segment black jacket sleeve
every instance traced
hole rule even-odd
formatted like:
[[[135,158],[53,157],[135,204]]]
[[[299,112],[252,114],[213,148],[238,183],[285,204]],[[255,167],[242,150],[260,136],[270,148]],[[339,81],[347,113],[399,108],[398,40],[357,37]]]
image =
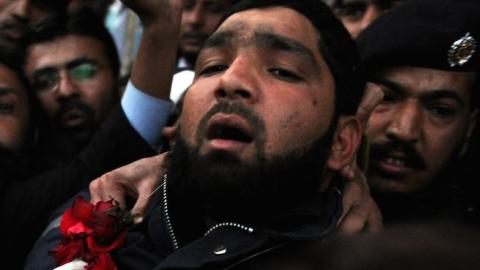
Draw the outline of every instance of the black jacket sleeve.
[[[1,227],[5,233],[2,246],[9,247],[6,258],[19,268],[23,263],[28,252],[45,227],[52,212],[63,203],[83,189],[87,188],[90,181],[106,172],[144,157],[156,154],[150,146],[131,126],[119,105],[100,128],[88,146],[72,161],[55,169],[35,176],[24,181],[12,182],[5,190],[1,199],[0,220]]]

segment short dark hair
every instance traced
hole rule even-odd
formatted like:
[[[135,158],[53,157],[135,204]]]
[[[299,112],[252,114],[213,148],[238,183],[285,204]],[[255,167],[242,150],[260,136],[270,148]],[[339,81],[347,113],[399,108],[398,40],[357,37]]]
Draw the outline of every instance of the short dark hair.
[[[58,11],[62,12],[66,10],[70,1],[68,0],[32,0],[32,4],[36,7],[43,10],[48,11],[54,11],[58,12]]]
[[[349,33],[326,5],[320,0],[307,0],[303,1],[293,0],[243,0],[234,6],[227,12],[222,21],[235,13],[251,9],[281,6],[295,10],[307,18],[317,30],[320,36],[319,49],[333,75],[335,82],[335,106],[337,114],[347,114],[351,115],[355,114],[364,91],[365,83],[365,77],[357,51],[356,46]]]
[[[69,35],[78,35],[92,38],[99,41],[103,46],[105,55],[107,56],[112,72],[116,79],[118,79],[119,73],[119,59],[116,46],[111,35],[105,26],[102,19],[89,7],[83,7],[73,12],[68,14],[64,12],[51,14],[32,26],[30,30],[26,35],[22,43],[26,52],[28,52],[28,48],[36,44],[51,41],[55,39]]]

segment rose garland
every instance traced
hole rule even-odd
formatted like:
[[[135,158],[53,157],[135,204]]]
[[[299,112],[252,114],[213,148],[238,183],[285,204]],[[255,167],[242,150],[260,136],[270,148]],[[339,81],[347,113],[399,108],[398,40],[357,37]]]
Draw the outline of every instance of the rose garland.
[[[128,225],[131,224],[132,218],[129,213],[121,209],[116,201],[112,200],[104,202],[99,202],[94,205],[85,200],[83,197],[77,197],[74,202],[71,208],[66,210],[62,217],[60,227],[62,239],[58,246],[51,253],[54,257],[58,265],[63,265],[71,262],[80,260],[86,263],[85,269],[92,270],[116,270],[117,268],[109,253],[110,252],[122,246],[127,232]]]

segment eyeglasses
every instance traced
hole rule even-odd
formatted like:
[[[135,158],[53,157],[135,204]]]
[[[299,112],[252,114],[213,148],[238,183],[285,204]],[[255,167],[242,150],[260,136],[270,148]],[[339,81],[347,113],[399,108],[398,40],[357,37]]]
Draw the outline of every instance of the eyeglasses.
[[[76,82],[83,82],[92,79],[95,75],[99,67],[94,63],[81,61],[83,62],[76,62],[68,63],[62,68],[50,67],[38,70],[33,74],[31,83],[34,90],[38,92],[49,92],[57,90],[59,86],[61,78],[61,69],[65,69],[70,79]]]

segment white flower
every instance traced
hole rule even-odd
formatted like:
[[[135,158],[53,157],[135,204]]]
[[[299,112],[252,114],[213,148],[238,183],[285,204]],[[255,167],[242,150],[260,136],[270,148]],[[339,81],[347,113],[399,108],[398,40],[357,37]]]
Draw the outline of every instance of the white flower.
[[[58,267],[52,270],[84,270],[87,263],[79,259],[76,259],[71,262]]]

